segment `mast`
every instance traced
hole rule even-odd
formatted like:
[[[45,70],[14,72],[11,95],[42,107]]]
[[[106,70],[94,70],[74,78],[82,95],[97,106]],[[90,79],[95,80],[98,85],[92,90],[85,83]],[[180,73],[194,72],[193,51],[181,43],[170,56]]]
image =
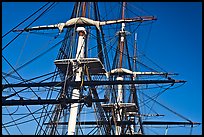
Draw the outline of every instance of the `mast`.
[[[134,69],[132,70],[137,71],[137,70],[136,66],[137,68],[136,64],[136,60],[137,52],[136,54],[137,50],[137,33],[135,33],[135,38],[134,45],[133,56],[134,54],[133,61],[133,65],[134,63],[133,68]]]
[[[79,36],[78,37],[78,43],[77,50],[76,54],[75,59],[83,59],[85,56],[85,43],[86,31],[84,27],[78,27],[76,31],[77,31]],[[75,135],[77,118],[77,114],[79,103],[72,103],[71,106],[69,118],[68,125],[68,135]],[[76,76],[75,81],[81,81],[83,76],[82,75],[82,68],[81,66],[77,66],[79,67],[76,73]],[[80,97],[80,87],[75,89],[74,88],[72,95],[72,99],[79,99]],[[86,13],[86,2],[83,2],[82,7],[82,11],[81,16],[84,17],[85,17]],[[74,69],[73,67],[73,71],[75,71]],[[76,65],[75,68],[77,67]]]
[[[124,45],[125,35],[125,31],[124,33],[125,27],[125,23],[122,23],[121,30],[119,34],[120,38],[120,53],[119,64],[119,68],[122,68],[123,54]],[[117,121],[122,121],[123,116],[122,115],[122,109],[118,108],[119,105],[120,107],[120,103],[123,103],[123,87],[120,83],[118,86],[118,94],[117,99],[118,107],[117,105],[116,110],[118,109],[120,110],[115,112],[119,113],[117,115]],[[121,133],[121,128],[123,127],[119,126],[116,126],[116,135],[120,135]],[[127,3],[123,2],[122,7],[122,19],[124,19],[125,9],[125,4]],[[123,81],[123,77],[119,75],[116,79],[118,81]]]
[[[85,40],[86,31],[84,27],[78,27],[76,31],[78,32],[79,36],[78,40],[78,44],[76,56],[75,58],[78,60],[78,59],[82,59],[84,58],[84,54]],[[68,135],[74,135],[75,133],[76,122],[77,114],[78,107],[79,103],[73,103],[72,105],[71,103],[70,115],[68,125]],[[73,91],[72,95],[72,99],[79,99],[80,95],[80,91],[79,93],[80,88],[75,88]],[[81,81],[82,77],[82,67],[79,67],[76,73],[76,76],[75,81]],[[73,71],[75,71],[74,69]]]
[[[125,28],[125,23],[122,23],[122,25],[120,33],[120,55],[119,68],[122,68],[122,64],[123,54],[124,45],[125,35],[125,30],[124,32]],[[126,2],[123,2],[122,11],[122,19],[124,19],[125,9]]]
[[[85,17],[86,13],[86,2],[83,2],[82,8],[82,12],[81,16],[84,17]]]

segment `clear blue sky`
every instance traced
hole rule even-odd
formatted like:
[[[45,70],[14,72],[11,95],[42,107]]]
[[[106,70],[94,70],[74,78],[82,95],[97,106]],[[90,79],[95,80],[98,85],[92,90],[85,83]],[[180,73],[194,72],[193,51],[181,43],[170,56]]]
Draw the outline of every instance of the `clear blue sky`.
[[[202,2],[142,2],[136,3],[135,1],[132,5],[144,10],[144,13],[149,13],[156,16],[159,19],[153,23],[149,39],[146,43],[140,34],[138,34],[138,39],[141,40],[140,45],[145,45],[143,48],[144,52],[153,60],[163,68],[169,72],[179,73],[179,76],[175,79],[182,79],[188,82],[180,88],[171,91],[162,96],[161,102],[169,106],[177,112],[190,119],[197,122],[202,122]],[[27,3],[21,2],[16,3],[10,2],[2,2],[2,33],[3,35],[35,11],[46,3],[37,3],[31,2]],[[48,46],[47,38],[43,37],[40,41],[32,43],[28,35],[28,41],[25,41],[26,33],[23,39],[13,42],[12,46],[10,46],[1,53],[15,66],[20,54],[19,63],[31,59],[36,54],[35,50],[41,51],[40,48],[44,49],[48,47],[38,47],[38,42],[43,43]],[[39,61],[42,63],[36,66],[34,62],[28,73],[21,73],[24,78],[32,76],[31,72],[36,75],[46,74],[48,70],[53,72],[54,66],[53,62],[57,54],[56,50],[45,56]],[[67,4],[59,4],[58,11],[51,13],[52,17],[45,17],[39,22],[35,23],[39,25],[52,24],[68,20],[72,11],[73,3]],[[193,134],[202,134],[202,125],[201,125],[193,130]],[[24,43],[31,46],[23,48],[29,54],[21,54],[20,49],[23,47]],[[3,47],[10,39],[11,33],[10,36],[6,36],[2,41]],[[7,72],[11,69],[5,65],[3,61],[2,68],[3,72]],[[51,62],[47,64],[47,68],[39,68],[46,62]],[[39,34],[35,36],[39,38]],[[28,65],[27,69],[29,69]]]

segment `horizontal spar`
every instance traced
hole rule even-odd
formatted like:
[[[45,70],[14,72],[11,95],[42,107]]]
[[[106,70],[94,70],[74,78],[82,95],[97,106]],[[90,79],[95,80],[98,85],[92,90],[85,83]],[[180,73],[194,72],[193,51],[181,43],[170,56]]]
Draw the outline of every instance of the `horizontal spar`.
[[[64,23],[65,22],[61,23],[50,25],[37,26],[29,28],[26,28],[22,30],[13,30],[14,32],[27,31],[40,30],[57,29],[61,32],[63,31],[63,28],[67,28],[72,27],[76,25],[77,26],[95,26],[100,30],[100,27],[98,26],[107,25],[116,24],[120,23],[124,23],[139,22],[143,22],[147,21],[158,20],[153,16],[141,16],[139,17],[131,18],[115,20],[98,21],[93,20],[88,18],[82,17],[72,18]]]
[[[178,122],[172,121],[144,121],[143,120],[142,125],[200,125],[200,123],[194,122],[182,122],[176,121]],[[114,125],[114,123],[112,120],[111,122],[107,121],[80,121],[82,122],[77,122],[77,125],[92,125],[105,124],[110,125],[108,124]],[[117,121],[117,125],[135,125],[134,121]],[[67,122],[59,122],[57,123],[45,123],[45,125],[50,125],[55,124],[62,125],[66,125],[69,123]]]
[[[184,83],[187,81],[181,80],[139,80],[129,81],[125,80],[127,81],[83,81],[83,87],[84,86],[92,86],[109,85],[115,85],[122,84],[120,85],[131,84],[156,84],[173,83]],[[64,85],[64,82],[47,82],[45,83],[35,83],[19,84],[6,84],[2,85],[3,87],[3,89],[13,87],[60,87]],[[68,86],[76,87],[80,87],[82,82],[82,81],[67,81],[66,84]]]
[[[200,125],[200,123],[194,122],[182,122],[168,121],[143,121],[143,123],[141,124],[146,125]]]
[[[76,122],[77,125],[114,125],[116,124],[112,121],[83,121],[79,122]],[[118,126],[121,125],[135,125],[134,121],[116,121],[116,122]],[[45,125],[56,125],[54,124],[62,125],[66,125],[69,123],[67,122],[58,122],[56,123],[52,122],[50,123],[45,123]]]
[[[25,105],[37,105],[52,104],[62,104],[77,103],[81,103],[96,102],[105,102],[108,100],[106,99],[57,99],[59,100],[53,99],[44,99],[28,100],[22,100],[24,99],[16,100],[7,100],[3,99],[2,102],[2,106],[10,106]]]

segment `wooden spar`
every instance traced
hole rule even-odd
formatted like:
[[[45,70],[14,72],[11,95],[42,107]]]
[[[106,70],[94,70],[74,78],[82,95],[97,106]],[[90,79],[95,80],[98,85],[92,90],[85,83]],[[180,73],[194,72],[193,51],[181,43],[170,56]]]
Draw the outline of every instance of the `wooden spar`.
[[[111,125],[109,124],[114,125],[114,123],[112,120],[111,123],[107,121],[80,121],[82,122],[77,122],[77,125],[80,125],[78,124],[83,125],[99,125],[97,124],[104,125]],[[117,121],[117,125],[129,125],[136,124],[134,122],[130,121]],[[56,123],[59,125],[67,125],[67,122],[58,122],[60,123]],[[53,122],[51,123],[45,123],[45,125],[48,125],[57,124]]]
[[[171,83],[184,83],[187,81],[181,80],[175,80],[171,79],[173,80],[135,80],[131,81],[127,80],[123,81],[95,81],[97,80],[91,81],[83,81],[84,82],[83,85],[85,86],[89,86],[93,85],[95,86],[106,85],[110,85],[127,84],[154,84]],[[64,82],[45,82],[43,83],[35,83],[19,84],[5,84],[3,85],[3,89],[9,88],[12,87],[59,87],[63,86]],[[67,84],[67,86],[77,87],[80,86],[82,81],[68,81],[66,84]]]
[[[38,105],[53,104],[59,104],[64,105],[72,103],[83,103],[87,104],[91,102],[91,103],[94,102],[105,102],[109,100],[105,99],[90,99],[86,98],[80,99],[71,99],[65,98],[63,99],[48,99],[50,100],[43,99],[39,99],[25,100],[19,99],[21,100],[2,100],[2,106],[16,106],[23,105],[21,106],[28,105]]]
[[[91,19],[83,17],[81,17],[73,18],[69,20],[65,23],[60,23],[52,25],[34,26],[36,27],[27,28],[20,30],[13,30],[13,32],[29,31],[38,30],[42,30],[55,29],[59,29],[61,32],[63,29],[64,28],[68,28],[72,27],[76,25],[77,27],[79,26],[83,27],[84,26],[96,26],[99,30],[99,26],[115,24],[122,23],[138,22],[142,22],[155,20],[157,19],[153,16],[139,16],[141,17],[137,17],[129,19],[130,18],[124,19],[115,20],[99,21],[95,21]]]
[[[179,122],[165,121],[143,121],[143,123],[141,124],[146,125],[200,125],[200,123],[194,122]]]
[[[162,121],[143,121],[143,125],[199,125],[202,123],[194,122],[184,122],[176,121],[178,122]],[[81,121],[76,123],[78,124],[76,125],[94,125],[101,124],[105,124],[109,125],[110,123],[102,121]],[[135,125],[135,123],[131,121],[117,121],[118,125]],[[60,122],[56,124],[60,125],[67,125],[67,122]],[[45,123],[45,125],[48,125],[55,124],[55,123]],[[113,124],[115,123],[111,122],[112,125],[115,125]]]

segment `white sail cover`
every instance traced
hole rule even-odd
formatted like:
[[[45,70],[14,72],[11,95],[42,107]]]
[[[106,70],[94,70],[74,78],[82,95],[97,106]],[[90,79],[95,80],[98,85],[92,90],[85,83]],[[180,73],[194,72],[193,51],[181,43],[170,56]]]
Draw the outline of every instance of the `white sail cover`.
[[[100,29],[99,24],[100,26],[100,21],[95,21],[91,19],[83,17],[79,17],[77,18],[73,18],[69,20],[65,23],[65,26],[70,26],[76,24],[81,25],[79,24],[83,25],[84,24],[89,25],[93,25],[97,27],[97,29],[101,30]]]

